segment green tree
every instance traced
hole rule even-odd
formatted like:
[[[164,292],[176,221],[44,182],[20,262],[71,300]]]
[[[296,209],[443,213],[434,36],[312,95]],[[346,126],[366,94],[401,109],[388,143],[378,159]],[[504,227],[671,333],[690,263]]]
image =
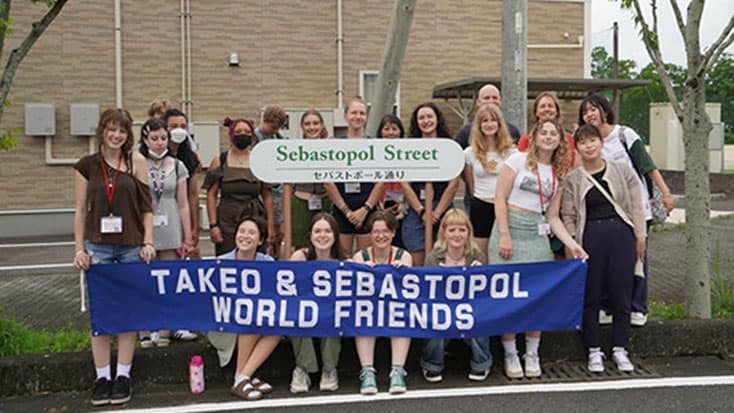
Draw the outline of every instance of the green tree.
[[[28,0],[35,4],[39,3],[47,5],[49,8],[45,14],[40,20],[33,23],[31,29],[19,46],[11,51],[7,58],[7,62],[0,78],[0,122],[1,126],[4,111],[9,105],[7,98],[16,72],[22,61],[35,43],[58,15],[68,0]],[[0,0],[0,57],[2,57],[6,38],[11,35],[12,31],[13,20],[10,14],[11,6],[11,0]],[[12,131],[4,131],[0,130],[0,150],[8,150],[14,147],[16,142]]]
[[[644,13],[639,0],[620,0],[621,6],[632,10],[635,21],[640,28],[642,41],[657,72],[673,109],[682,127],[685,153],[685,167],[684,180],[686,203],[686,226],[685,230],[686,244],[686,276],[684,286],[686,293],[686,312],[689,317],[711,318],[710,235],[710,201],[708,136],[713,127],[705,108],[706,100],[706,75],[712,71],[726,49],[734,43],[734,14],[729,20],[716,40],[703,50],[700,40],[700,31],[705,0],[688,0],[685,17],[677,0],[669,1],[685,49],[687,65],[682,89],[679,93],[675,87],[675,74],[665,65],[659,46],[658,15],[657,0],[648,0],[649,9]]]
[[[709,102],[721,102],[721,111],[722,121],[725,125],[725,138],[727,144],[734,144],[734,55],[730,54],[724,54],[707,75],[706,83],[707,97]]]

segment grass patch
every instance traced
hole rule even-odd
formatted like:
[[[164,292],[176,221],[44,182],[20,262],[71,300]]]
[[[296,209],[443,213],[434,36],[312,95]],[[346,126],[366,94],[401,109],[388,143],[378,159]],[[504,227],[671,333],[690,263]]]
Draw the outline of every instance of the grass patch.
[[[24,354],[38,354],[81,351],[90,348],[90,336],[89,331],[81,331],[68,328],[53,332],[36,330],[26,324],[19,322],[12,318],[2,315],[0,319],[0,356],[8,356]]]
[[[734,267],[732,263],[731,257],[726,256],[726,268],[723,268],[723,258],[721,254],[719,243],[717,242],[714,258],[711,269],[712,318],[730,318],[734,317],[734,283],[731,281],[734,280]]]
[[[680,303],[669,304],[660,302],[650,301],[649,304],[649,318],[652,320],[680,320],[686,318],[684,305]]]

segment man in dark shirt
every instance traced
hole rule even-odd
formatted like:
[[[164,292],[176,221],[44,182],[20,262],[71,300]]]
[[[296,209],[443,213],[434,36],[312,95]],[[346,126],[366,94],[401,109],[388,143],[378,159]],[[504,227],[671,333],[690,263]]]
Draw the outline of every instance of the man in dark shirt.
[[[485,84],[479,91],[475,104],[476,108],[488,103],[494,104],[500,107],[502,106],[502,100],[500,92],[498,88],[491,84]],[[469,139],[471,128],[471,122],[467,122],[459,131],[455,139],[463,149],[469,146]],[[508,129],[514,143],[516,144],[522,134],[514,124],[507,122]]]

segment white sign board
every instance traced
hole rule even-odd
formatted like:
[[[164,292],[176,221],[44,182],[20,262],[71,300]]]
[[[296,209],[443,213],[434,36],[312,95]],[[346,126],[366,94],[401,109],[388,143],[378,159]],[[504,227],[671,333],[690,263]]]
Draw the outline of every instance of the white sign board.
[[[273,183],[292,183],[410,181],[420,182],[445,181],[452,179],[460,174],[464,167],[464,157],[463,150],[453,139],[443,138],[428,138],[412,139],[326,139],[270,140],[257,142],[250,157],[250,168],[257,178],[263,181]]]

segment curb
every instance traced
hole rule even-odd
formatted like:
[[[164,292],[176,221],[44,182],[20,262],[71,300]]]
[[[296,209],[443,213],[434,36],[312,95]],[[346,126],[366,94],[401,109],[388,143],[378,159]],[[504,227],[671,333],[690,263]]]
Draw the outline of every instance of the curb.
[[[643,328],[633,328],[630,345],[630,353],[636,358],[713,355],[727,356],[734,353],[734,319],[651,321]],[[85,352],[14,356],[0,358],[0,397],[64,391],[88,391],[95,377],[90,351]],[[216,352],[205,340],[193,343],[176,343],[168,348],[136,349],[132,375],[137,383],[182,384],[188,383],[188,362],[193,355],[200,354],[204,357],[206,381],[210,383],[230,383],[234,373],[234,362],[223,368],[219,368]],[[567,360],[585,360],[586,354],[580,333],[567,331],[544,333],[540,348],[543,362]],[[290,376],[294,363],[290,342],[283,340],[260,370],[268,380],[287,380]],[[454,339],[447,348],[446,371],[464,371],[470,356],[469,347]],[[357,375],[360,368],[352,339],[343,340],[339,370],[341,376]],[[375,353],[375,366],[386,371],[390,365],[388,339],[380,339],[377,343]],[[414,342],[407,360],[407,371],[418,372],[421,344]],[[502,349],[498,337],[492,337],[491,350],[496,366],[501,359]],[[611,327],[604,326],[602,330],[603,348],[608,351],[611,346]],[[517,339],[521,352],[525,342],[521,339]]]

